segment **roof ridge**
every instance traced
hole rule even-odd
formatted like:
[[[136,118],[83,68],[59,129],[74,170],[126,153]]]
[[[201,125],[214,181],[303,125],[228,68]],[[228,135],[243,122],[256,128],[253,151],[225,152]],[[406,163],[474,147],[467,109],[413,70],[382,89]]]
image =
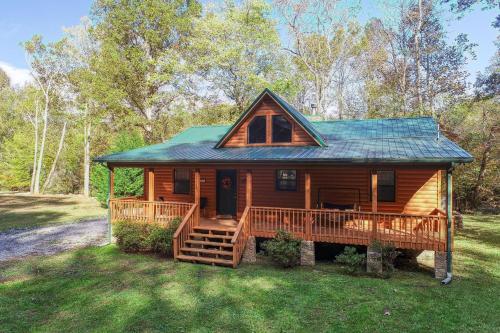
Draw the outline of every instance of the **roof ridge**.
[[[337,122],[358,121],[367,121],[388,120],[401,120],[422,119],[430,119],[434,120],[435,119],[431,116],[420,116],[416,117],[403,117],[377,118],[357,119],[340,119],[320,120],[310,120],[311,123],[333,123]]]

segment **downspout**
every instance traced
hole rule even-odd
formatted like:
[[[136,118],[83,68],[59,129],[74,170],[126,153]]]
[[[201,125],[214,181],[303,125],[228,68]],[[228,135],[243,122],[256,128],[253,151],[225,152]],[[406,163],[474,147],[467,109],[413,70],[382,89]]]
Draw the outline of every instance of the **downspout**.
[[[440,282],[444,285],[451,283],[452,279],[452,253],[451,249],[452,239],[452,226],[453,220],[452,213],[453,215],[452,208],[452,180],[453,164],[447,171],[447,236],[446,251],[447,269],[446,278]]]
[[[107,206],[107,214],[108,234],[108,244],[111,244],[112,242],[112,237],[111,218],[110,204],[111,194],[111,168],[110,170],[108,166],[108,187]]]

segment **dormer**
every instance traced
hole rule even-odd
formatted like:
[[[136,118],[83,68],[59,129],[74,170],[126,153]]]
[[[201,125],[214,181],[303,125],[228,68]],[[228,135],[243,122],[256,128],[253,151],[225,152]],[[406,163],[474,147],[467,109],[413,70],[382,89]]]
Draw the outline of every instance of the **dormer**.
[[[265,89],[241,116],[216,145],[215,148],[241,147],[270,146],[326,146],[325,142],[319,133],[314,127],[303,115],[281,98],[268,89]]]

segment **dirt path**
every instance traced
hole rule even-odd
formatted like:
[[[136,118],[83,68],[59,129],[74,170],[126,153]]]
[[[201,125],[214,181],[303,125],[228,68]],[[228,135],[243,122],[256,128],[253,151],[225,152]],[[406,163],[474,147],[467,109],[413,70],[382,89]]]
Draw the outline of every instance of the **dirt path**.
[[[48,255],[68,250],[70,249],[92,245],[105,245],[108,241],[108,228],[106,219],[97,219],[89,221],[60,225],[37,228],[25,230],[13,230],[4,232],[0,232],[0,262],[35,255]]]

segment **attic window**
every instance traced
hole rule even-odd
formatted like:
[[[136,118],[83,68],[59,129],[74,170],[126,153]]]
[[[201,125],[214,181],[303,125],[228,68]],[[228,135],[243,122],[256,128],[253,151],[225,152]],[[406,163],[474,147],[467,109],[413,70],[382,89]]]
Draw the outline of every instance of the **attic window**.
[[[266,141],[266,117],[264,116],[257,116],[253,118],[248,126],[248,143],[250,144],[261,143],[265,143]]]
[[[292,134],[292,124],[288,121],[286,117],[281,115],[276,115],[272,117],[272,143],[282,143],[291,142]]]

